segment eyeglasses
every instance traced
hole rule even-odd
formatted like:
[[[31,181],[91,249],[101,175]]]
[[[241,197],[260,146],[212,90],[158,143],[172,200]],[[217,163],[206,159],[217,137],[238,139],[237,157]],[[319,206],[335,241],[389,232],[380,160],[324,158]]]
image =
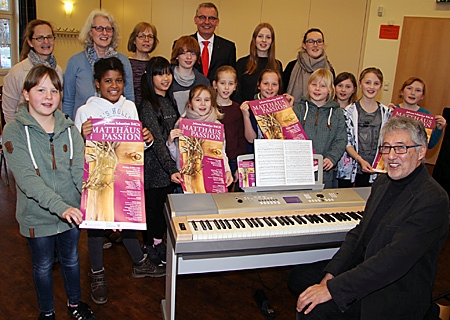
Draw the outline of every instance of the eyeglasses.
[[[379,148],[379,152],[382,154],[389,154],[392,148],[396,154],[406,154],[408,149],[421,146],[423,146],[419,144],[415,144],[417,145],[405,146],[401,146],[403,145],[397,146],[380,146]]]
[[[96,31],[100,33],[104,31],[105,29],[107,33],[112,33],[114,30],[114,28],[110,26],[105,27],[101,26],[92,26],[91,28],[96,30]]]
[[[213,16],[209,16],[201,15],[200,16],[196,16],[199,20],[201,22],[205,22],[203,21],[210,20],[208,21],[214,22],[218,20],[218,18]]]
[[[310,46],[313,46],[315,44],[318,46],[322,46],[324,44],[324,40],[322,39],[312,40],[314,39],[309,39],[305,41],[306,44]]]
[[[178,55],[182,55],[186,57],[189,55],[191,55],[191,57],[195,57],[197,56],[195,52],[187,51],[183,51],[185,52],[182,52]]]
[[[41,36],[33,38],[30,38],[34,40],[35,40],[40,43],[44,42],[44,40],[48,40],[48,42],[53,42],[55,40],[55,36],[51,35],[47,35],[49,36]]]
[[[137,37],[137,38],[141,40],[147,39],[152,40],[154,39],[154,35],[152,34],[139,34],[135,36]]]

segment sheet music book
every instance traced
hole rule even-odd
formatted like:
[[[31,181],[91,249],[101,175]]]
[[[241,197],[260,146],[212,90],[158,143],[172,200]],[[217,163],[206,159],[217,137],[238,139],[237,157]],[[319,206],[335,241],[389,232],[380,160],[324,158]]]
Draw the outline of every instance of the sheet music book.
[[[313,164],[312,140],[281,140],[255,139],[254,143],[255,149],[255,166],[256,186],[260,187],[267,186],[300,185],[315,184]]]

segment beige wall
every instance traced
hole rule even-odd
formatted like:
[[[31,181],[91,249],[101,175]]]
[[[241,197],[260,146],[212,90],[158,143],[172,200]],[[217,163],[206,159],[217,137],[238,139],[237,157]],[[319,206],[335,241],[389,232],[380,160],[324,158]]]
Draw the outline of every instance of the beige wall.
[[[403,16],[409,16],[432,17],[445,17],[450,18],[450,3],[436,3],[436,0],[397,0],[393,1],[377,0],[371,0],[370,11],[366,38],[365,53],[363,59],[363,67],[376,66],[382,70],[385,78],[385,83],[389,83],[387,92],[383,90],[379,98],[382,103],[386,104],[390,102],[392,95],[392,88],[394,83],[400,40],[386,40],[378,38],[380,25],[391,23],[395,25],[400,25],[400,36],[402,30]],[[383,17],[378,17],[378,8],[383,7]]]
[[[295,58],[300,47],[303,34],[309,27],[317,27],[324,30],[328,56],[337,72],[344,71],[358,73],[360,64],[365,21],[366,1],[360,0],[349,0],[342,2],[331,0],[312,1],[308,0],[280,0],[276,1],[260,0],[216,0],[215,3],[218,7],[221,21],[216,33],[235,42],[238,58],[248,54],[251,35],[256,25],[261,22],[268,22],[272,24],[276,32],[277,57],[285,65]],[[173,41],[182,35],[194,33],[197,29],[192,20],[200,0],[101,0],[102,7],[114,15],[120,27],[121,38],[119,51],[129,54],[126,49],[128,36],[135,24],[140,21],[148,21],[157,27],[160,43],[154,53],[169,58]],[[56,27],[81,29],[84,22],[90,11],[100,6],[100,0],[75,0],[73,14],[68,18],[63,11],[62,2],[55,7],[54,0],[37,0],[37,14],[39,18],[52,21]],[[69,57],[82,49],[76,38],[58,37],[55,49],[55,54],[60,65],[64,68]],[[352,19],[346,19],[349,14]]]
[[[235,42],[237,46],[237,54],[238,58],[248,54],[250,38],[254,27],[260,22],[270,22],[276,30],[277,58],[285,65],[296,57],[304,31],[310,27],[318,27],[324,31],[328,56],[337,72],[349,71],[357,75],[363,67],[376,66],[383,71],[387,84],[387,91],[382,91],[379,100],[387,105],[391,99],[400,40],[382,40],[378,38],[380,24],[392,23],[401,26],[405,16],[450,17],[450,3],[437,3],[433,0],[397,0],[393,1],[373,0],[348,0],[344,1],[326,0],[279,0],[275,1],[263,0],[216,0],[221,20],[217,33]],[[75,0],[73,13],[69,18],[64,14],[62,1],[55,6],[55,0],[37,0],[37,17],[54,22],[56,27],[80,29],[91,10],[100,6],[112,12],[120,25],[122,39],[120,43],[119,51],[129,54],[126,50],[127,37],[135,24],[140,21],[147,21],[157,26],[160,43],[154,54],[169,57],[173,41],[182,35],[193,33],[196,29],[193,23],[193,16],[200,0]],[[54,51],[59,64],[64,68],[69,57],[82,49],[76,38],[59,37]],[[383,6],[383,17],[378,17],[378,9]]]

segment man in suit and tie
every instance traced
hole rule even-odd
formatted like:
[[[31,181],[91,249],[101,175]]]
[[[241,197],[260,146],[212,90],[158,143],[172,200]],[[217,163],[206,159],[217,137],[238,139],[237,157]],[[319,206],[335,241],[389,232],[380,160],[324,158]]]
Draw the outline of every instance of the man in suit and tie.
[[[216,28],[219,24],[220,20],[219,20],[217,7],[211,2],[200,3],[195,13],[194,22],[197,26],[197,32],[191,36],[198,40],[200,47],[201,56],[198,60],[201,64],[196,64],[196,68],[206,76],[212,84],[216,70],[223,65],[229,65],[235,67],[236,61],[236,48],[234,43],[214,34]]]
[[[376,319],[438,319],[439,309],[432,299],[433,285],[436,277],[438,255],[447,237],[448,231],[448,195],[428,173],[423,163],[427,148],[427,135],[423,125],[414,119],[405,117],[391,117],[384,125],[380,132],[381,144],[379,148],[387,173],[379,176],[373,184],[370,197],[367,201],[362,220],[359,225],[349,231],[339,250],[330,261],[323,261],[294,268],[289,277],[289,287],[299,295],[297,306],[297,319],[359,319],[363,320]],[[310,281],[317,284],[308,287]]]

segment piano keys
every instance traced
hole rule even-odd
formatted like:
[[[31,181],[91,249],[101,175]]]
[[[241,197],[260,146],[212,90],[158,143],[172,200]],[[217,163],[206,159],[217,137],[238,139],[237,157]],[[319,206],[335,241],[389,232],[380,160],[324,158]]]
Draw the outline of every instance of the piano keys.
[[[176,279],[178,275],[292,265],[311,262],[331,258],[349,230],[359,223],[367,199],[370,193],[370,188],[356,188],[352,189],[327,189],[320,191],[288,191],[251,193],[201,194],[175,194],[169,195],[165,205],[165,217],[168,224],[166,294],[161,303],[163,318],[167,320],[175,320]]]
[[[205,215],[177,217],[172,218],[174,224],[177,241],[182,241],[221,240],[240,239],[262,237],[274,237],[307,234],[317,234],[347,231],[354,227],[362,218],[362,207],[346,207],[344,211],[330,208],[326,210],[322,209],[316,209],[306,210],[301,212],[281,211],[270,213],[248,213],[245,215],[238,215],[228,214],[217,217],[210,215]]]

